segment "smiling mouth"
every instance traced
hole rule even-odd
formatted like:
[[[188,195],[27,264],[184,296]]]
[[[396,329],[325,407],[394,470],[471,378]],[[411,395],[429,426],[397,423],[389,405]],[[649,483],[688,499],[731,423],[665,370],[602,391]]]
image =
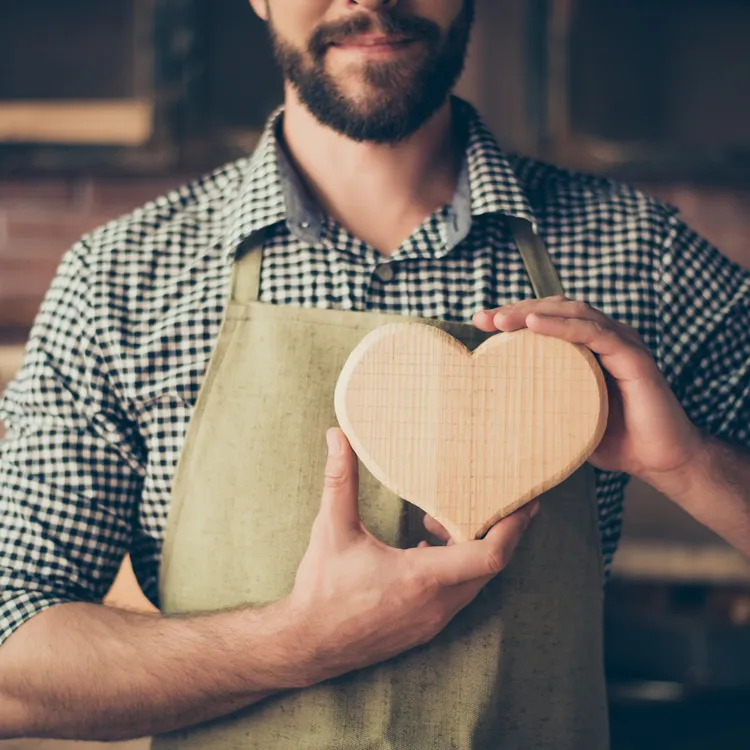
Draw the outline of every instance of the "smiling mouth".
[[[363,49],[370,49],[374,50],[381,49],[393,49],[405,46],[415,41],[414,39],[406,38],[395,39],[382,37],[373,37],[371,38],[363,38],[355,39],[333,44],[332,46],[340,48]]]

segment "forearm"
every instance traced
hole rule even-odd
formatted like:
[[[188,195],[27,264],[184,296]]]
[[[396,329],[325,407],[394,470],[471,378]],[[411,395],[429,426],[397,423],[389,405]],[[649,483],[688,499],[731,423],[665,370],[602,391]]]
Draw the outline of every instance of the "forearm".
[[[664,476],[650,477],[647,481],[702,523],[722,537],[744,554],[750,557],[750,453],[746,449],[730,446],[716,439],[707,437],[696,460],[679,472]]]
[[[262,609],[230,611],[188,618],[168,618],[138,614],[91,604],[62,604],[40,613],[14,633],[0,649],[0,739],[24,736],[111,741],[153,735],[193,725],[236,711],[281,690],[305,686],[304,660],[286,604],[281,602]]]

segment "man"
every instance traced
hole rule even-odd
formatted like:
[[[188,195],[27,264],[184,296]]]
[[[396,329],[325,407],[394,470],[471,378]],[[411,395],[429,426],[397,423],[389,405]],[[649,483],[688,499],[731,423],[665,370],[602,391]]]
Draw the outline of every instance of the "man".
[[[608,565],[616,547],[625,475],[640,476],[742,551],[750,555],[750,278],[683,225],[673,211],[632,190],[502,153],[469,105],[448,97],[462,67],[474,9],[471,0],[250,0],[269,26],[286,81],[285,108],[271,119],[257,153],[85,237],[65,258],[35,325],[22,372],[9,389],[1,413],[10,430],[0,452],[1,546],[0,735],[114,739],[157,734],[157,747],[362,748],[599,748],[607,745],[600,634],[601,556]],[[476,333],[530,329],[591,347],[607,373],[612,407],[607,433],[595,454],[596,496],[587,468],[549,497],[500,522],[482,541],[433,547],[410,526],[403,532],[401,506],[363,475],[358,511],[356,461],[341,432],[331,429],[322,504],[310,488],[320,482],[321,426],[332,422],[327,397],[342,358],[362,333],[397,314],[436,320],[468,341]],[[147,594],[173,616],[154,618],[99,606],[126,551]],[[424,525],[444,539],[443,527],[427,517]],[[560,296],[550,256],[569,298]]]

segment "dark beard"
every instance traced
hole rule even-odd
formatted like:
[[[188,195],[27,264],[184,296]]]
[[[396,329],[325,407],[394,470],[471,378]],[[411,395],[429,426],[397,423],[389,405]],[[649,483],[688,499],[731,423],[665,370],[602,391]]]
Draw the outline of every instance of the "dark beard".
[[[474,0],[466,0],[461,13],[444,37],[439,27],[429,20],[388,13],[382,15],[379,24],[375,24],[370,16],[355,16],[342,24],[320,26],[312,36],[305,54],[279,38],[272,23],[269,24],[275,55],[285,77],[295,87],[300,99],[318,121],[354,141],[393,144],[406,139],[424,125],[444,103],[463,70],[474,13]],[[367,102],[350,101],[340,90],[335,81],[324,69],[325,56],[331,45],[359,35],[374,32],[417,40],[425,50],[420,60],[377,62],[368,64],[364,71],[366,83],[374,93]]]

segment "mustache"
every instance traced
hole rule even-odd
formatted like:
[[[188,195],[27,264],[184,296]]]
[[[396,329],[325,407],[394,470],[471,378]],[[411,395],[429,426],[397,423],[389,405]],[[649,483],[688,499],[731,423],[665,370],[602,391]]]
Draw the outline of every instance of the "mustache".
[[[382,14],[377,21],[370,15],[356,15],[336,24],[323,24],[316,29],[308,44],[308,50],[314,60],[321,60],[330,46],[344,43],[365,34],[378,34],[390,38],[405,38],[435,44],[441,40],[441,30],[437,24],[422,17],[390,14]]]

